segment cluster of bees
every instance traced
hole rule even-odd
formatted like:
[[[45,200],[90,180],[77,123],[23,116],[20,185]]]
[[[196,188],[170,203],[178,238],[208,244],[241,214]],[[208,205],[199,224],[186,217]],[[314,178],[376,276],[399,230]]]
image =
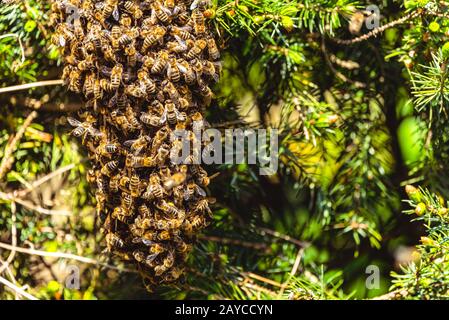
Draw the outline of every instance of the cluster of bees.
[[[207,173],[196,161],[199,155],[192,152],[183,164],[174,164],[169,156],[179,153],[181,142],[173,134],[174,130],[185,130],[191,143],[197,138],[193,131],[208,125],[203,118],[204,109],[210,104],[213,95],[209,85],[217,81],[220,73],[219,52],[215,41],[207,27],[207,20],[211,14],[207,0],[129,0],[53,0],[50,20],[55,30],[51,43],[60,47],[64,58],[63,80],[71,91],[82,93],[86,103],[77,119],[67,118],[74,128],[71,134],[81,138],[92,160],[93,168],[88,173],[88,180],[96,186],[97,211],[100,217],[109,251],[128,261],[135,261],[150,288],[160,284],[176,281],[183,273],[183,265],[194,242],[196,234],[210,222],[212,214],[205,189],[211,180]]]

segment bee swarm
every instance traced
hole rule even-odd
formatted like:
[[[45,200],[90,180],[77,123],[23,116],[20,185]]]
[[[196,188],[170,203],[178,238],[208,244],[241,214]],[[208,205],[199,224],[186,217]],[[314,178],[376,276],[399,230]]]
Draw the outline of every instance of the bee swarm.
[[[183,272],[183,265],[195,239],[195,235],[210,222],[211,212],[204,188],[210,183],[205,170],[194,161],[201,155],[192,153],[185,164],[172,164],[170,155],[180,153],[181,141],[172,135],[174,130],[186,130],[189,141],[196,140],[193,130],[203,124],[203,110],[211,103],[212,93],[208,85],[217,80],[220,71],[219,54],[216,44],[205,22],[210,13],[205,0],[152,0],[148,1],[94,0],[52,0],[51,24],[56,28],[51,42],[63,49],[64,65],[63,78],[69,90],[83,94],[86,101],[79,120],[68,118],[69,123],[75,127],[71,134],[81,138],[89,153],[94,168],[88,172],[88,180],[96,185],[97,212],[100,217],[109,251],[128,261],[135,261],[150,290],[159,284],[176,281]]]

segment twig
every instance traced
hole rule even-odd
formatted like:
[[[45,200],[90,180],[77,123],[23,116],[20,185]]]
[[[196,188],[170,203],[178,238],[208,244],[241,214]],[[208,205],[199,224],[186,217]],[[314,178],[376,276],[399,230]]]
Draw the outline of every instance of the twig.
[[[0,181],[12,165],[12,160],[10,160],[13,153],[17,148],[18,143],[24,134],[26,129],[32,122],[37,116],[37,112],[33,110],[28,116],[19,130],[14,137],[6,147],[3,156],[0,166]]]
[[[283,286],[281,284],[275,281],[264,277],[254,273],[250,272],[246,272],[242,274],[244,274],[248,276],[248,277],[265,283],[269,284],[273,286],[279,287]]]
[[[12,289],[19,294],[26,298],[30,300],[39,300],[39,299],[32,295],[26,292],[21,288],[12,283],[6,279],[0,276],[0,283]]]
[[[399,24],[401,24],[407,21],[407,20],[415,18],[415,17],[424,12],[423,10],[417,10],[419,11],[414,11],[408,14],[403,17],[377,28],[361,36],[351,39],[346,39],[330,38],[330,39],[338,44],[345,45],[349,45],[361,42],[366,40],[374,36],[376,36],[386,30]]]
[[[303,241],[298,240],[287,235],[282,234],[276,231],[268,229],[269,228],[260,227],[256,228],[261,231],[259,232],[263,235],[264,234],[268,234],[275,237],[292,243],[300,247],[306,248],[311,245],[310,244],[309,242]]]
[[[0,94],[10,92],[22,90],[24,90],[36,87],[49,86],[61,85],[63,84],[63,80],[61,79],[57,79],[59,80],[49,80],[30,83],[19,85],[11,86],[3,88],[0,88]]]
[[[70,165],[63,166],[39,179],[31,183],[30,187],[27,188],[23,190],[17,191],[14,192],[14,196],[21,198],[22,198],[36,188],[51,179],[67,171],[69,171],[75,167],[75,164],[68,164]]]
[[[329,67],[334,74],[344,82],[348,82],[353,84],[358,88],[365,88],[367,84],[357,81],[355,81],[346,77],[346,76],[337,70],[336,70],[331,61],[329,57],[326,49],[324,37],[322,39],[321,45],[321,49],[323,53],[326,62]]]
[[[298,251],[296,258],[289,276],[288,278],[282,285],[278,295],[280,297],[282,296],[287,286],[291,279],[296,273],[298,269],[304,252],[304,248],[300,248]]]
[[[52,210],[43,208],[28,201],[23,200],[11,194],[6,194],[0,191],[0,199],[4,201],[11,201],[11,203],[17,203],[30,210],[35,211],[42,214],[49,215],[60,215],[69,216],[72,214],[70,211],[64,210]]]
[[[32,249],[19,247],[15,247],[6,243],[0,242],[0,248],[8,250],[16,250],[17,252],[46,257],[60,258],[76,260],[77,261],[88,264],[92,264],[102,266],[107,268],[116,270],[136,273],[138,271],[134,270],[125,268],[121,268],[105,263],[100,262],[94,259],[80,256],[72,254],[60,252],[51,252]]]
[[[10,37],[14,37],[18,40],[21,51],[21,63],[22,65],[25,61],[25,52],[21,39],[17,34],[11,33],[9,34],[5,34],[0,36],[0,40],[4,38]]]

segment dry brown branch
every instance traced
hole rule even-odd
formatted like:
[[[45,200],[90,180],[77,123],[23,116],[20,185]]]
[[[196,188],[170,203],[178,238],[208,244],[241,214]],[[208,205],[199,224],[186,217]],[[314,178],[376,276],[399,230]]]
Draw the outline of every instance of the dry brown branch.
[[[59,168],[58,169],[31,183],[31,185],[27,188],[23,190],[17,191],[14,192],[14,196],[17,197],[22,198],[29,193],[39,186],[53,178],[67,171],[69,171],[75,167],[75,164],[70,164]]]
[[[262,227],[258,227],[258,229],[262,235],[267,234],[272,236],[294,244],[298,246],[303,248],[307,248],[311,244],[309,242],[303,241],[298,240],[287,235],[282,234],[276,231],[266,228]]]
[[[17,203],[26,208],[30,210],[35,211],[42,214],[49,215],[60,215],[69,216],[72,214],[70,211],[64,210],[52,210],[43,208],[28,201],[20,199],[21,198],[16,197],[12,194],[6,194],[2,192],[0,192],[0,199],[4,201],[9,201],[12,203]]]
[[[96,265],[119,271],[126,272],[131,272],[135,273],[138,271],[132,269],[124,268],[120,268],[106,263],[100,262],[94,259],[80,256],[72,254],[60,252],[52,252],[37,250],[29,248],[15,247],[6,243],[0,242],[0,248],[8,250],[15,250],[18,252],[32,255],[36,255],[46,257],[69,259],[75,260],[83,263]]]
[[[30,300],[39,300],[39,299],[32,295],[24,291],[23,289],[12,283],[6,279],[0,276],[0,283],[10,288],[19,294],[26,298]]]
[[[24,90],[36,87],[61,85],[63,84],[63,80],[59,79],[57,80],[50,80],[42,81],[31,83],[6,87],[4,88],[0,88],[0,94],[4,93],[17,91]]]
[[[289,276],[287,280],[283,283],[279,292],[278,297],[281,297],[283,294],[289,283],[291,279],[296,273],[298,269],[304,252],[304,248],[300,248],[298,251],[296,258]]]
[[[0,181],[12,165],[13,161],[11,159],[13,154],[17,148],[19,142],[23,136],[27,127],[28,127],[37,116],[37,112],[33,111],[28,115],[23,124],[12,140],[8,143],[5,149],[2,160],[0,164]]]

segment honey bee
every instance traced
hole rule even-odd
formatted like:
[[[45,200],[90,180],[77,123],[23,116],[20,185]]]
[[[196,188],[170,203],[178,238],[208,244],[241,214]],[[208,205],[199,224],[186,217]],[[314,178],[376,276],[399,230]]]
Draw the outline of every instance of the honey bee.
[[[112,15],[114,18],[114,19],[118,21],[119,19],[118,2],[118,0],[105,0],[102,12],[101,11],[101,16],[102,20],[106,20],[108,18]]]
[[[145,70],[140,70],[138,73],[138,77],[140,84],[141,87],[145,89],[143,90],[149,95],[153,94],[156,90],[156,84],[150,78]]]
[[[101,85],[101,83],[99,79],[95,79],[95,80],[93,84],[93,92],[95,101],[102,99],[103,95],[103,91]]]
[[[193,211],[195,212],[206,213],[210,215],[208,216],[212,216],[212,212],[210,208],[209,207],[209,199],[201,199],[200,201],[199,199],[193,207]]]
[[[188,184],[187,184],[184,195],[184,199],[187,200],[191,199],[192,197],[195,193],[203,197],[207,196],[207,193],[199,186],[196,183],[192,182]]]
[[[71,70],[69,74],[69,90],[76,92],[81,92],[82,88],[81,83],[81,75],[79,71],[77,70]]]
[[[159,148],[156,156],[156,160],[158,165],[160,165],[164,164],[165,161],[170,153],[170,148],[168,144],[162,144]]]
[[[123,13],[119,21],[120,25],[126,28],[129,28],[131,26],[132,22],[132,19],[129,14]]]
[[[122,34],[119,39],[114,44],[115,47],[121,48],[125,48],[133,42],[133,40],[131,36],[127,34]]]
[[[149,144],[151,142],[151,138],[147,135],[144,135],[138,138],[139,139],[128,140],[124,142],[124,146],[129,147],[131,152],[135,155],[138,155],[142,149],[146,148]]]
[[[164,189],[168,191],[177,186],[178,186],[183,183],[186,179],[186,174],[182,172],[177,172],[163,182]]]
[[[160,43],[166,33],[166,29],[160,26],[157,26],[147,32],[144,32],[145,38],[144,36],[144,41],[142,47],[142,52],[146,52],[149,48],[153,46],[157,43]]]
[[[196,35],[201,35],[205,33],[206,32],[205,21],[204,16],[202,11],[198,9],[194,9],[192,13],[192,18],[194,27],[194,31]]]
[[[109,190],[114,193],[118,192],[119,191],[119,187],[120,175],[116,175],[112,177],[111,178],[109,182]]]
[[[178,279],[183,274],[183,270],[179,268],[171,268],[171,270],[165,275],[164,280],[168,282],[172,282]]]
[[[124,209],[130,210],[133,205],[133,199],[130,193],[123,192],[122,195],[122,205]]]
[[[116,126],[118,128],[122,130],[126,133],[129,131],[131,131],[131,126],[128,121],[127,117],[120,113],[119,111],[115,110],[111,112],[110,117],[111,115],[112,124]]]
[[[211,77],[215,82],[218,82],[219,80],[219,73],[214,64],[215,63],[213,63],[209,61],[205,61],[203,67],[203,72],[207,75]]]
[[[181,60],[177,65],[179,69],[180,72],[184,75],[184,79],[187,84],[191,84],[195,82],[196,78],[196,75],[194,71],[188,62],[184,60]]]
[[[143,14],[142,10],[139,7],[134,1],[125,1],[124,4],[124,9],[130,13],[134,19],[138,19],[142,18]]]
[[[167,272],[167,268],[163,265],[158,265],[154,267],[155,275],[157,276],[161,276],[166,270]]]
[[[119,188],[125,191],[129,189],[130,178],[125,175],[124,175],[120,177],[119,182]]]
[[[136,98],[141,98],[145,97],[146,93],[145,91],[145,87],[140,86],[142,85],[136,86],[138,85],[131,84],[126,87],[125,92],[126,94]]]
[[[127,57],[127,61],[129,66],[131,67],[135,67],[137,63],[137,51],[135,47],[135,46],[130,45],[125,48],[125,53]]]
[[[183,214],[181,210],[179,209],[173,204],[168,203],[166,200],[163,199],[156,203],[156,207],[166,214],[174,216],[178,216]]]
[[[209,57],[212,60],[217,60],[220,58],[220,54],[217,46],[215,40],[211,37],[209,37],[206,39],[208,51]]]
[[[96,182],[96,175],[95,170],[91,169],[90,168],[87,172],[86,177],[87,182],[92,184]]]
[[[95,76],[92,74],[88,75],[87,75],[85,80],[83,90],[86,97],[86,98],[90,99],[89,98],[93,97],[94,93],[94,90]]]
[[[180,81],[181,77],[181,74],[179,69],[177,63],[176,59],[170,59],[169,64],[168,62],[167,75],[168,77],[171,81],[176,82]]]
[[[145,260],[146,256],[144,252],[140,250],[134,250],[133,252],[133,256],[136,261],[139,262],[143,262]]]
[[[95,152],[98,156],[104,156],[110,158],[111,158],[111,156],[119,152],[120,148],[119,144],[115,143],[111,143],[103,140],[96,149]]]
[[[138,211],[141,217],[145,219],[149,218],[151,216],[151,212],[147,205],[143,204],[138,207]]]
[[[199,89],[200,92],[203,97],[204,102],[206,106],[210,105],[211,101],[213,97],[213,93],[211,89],[209,87],[202,79],[198,79],[198,83]]]
[[[167,43],[167,47],[169,52],[178,54],[183,53],[188,50],[188,46],[184,40],[178,36],[176,35],[174,35],[174,37],[176,41],[171,41]]]
[[[114,172],[118,169],[118,165],[119,165],[118,161],[114,160],[107,162],[101,169],[101,174],[105,175],[106,176],[111,177]]]
[[[114,233],[110,232],[108,232],[106,236],[106,240],[107,246],[109,251],[112,252],[112,249],[115,248],[121,249],[125,247],[125,242],[119,236]]]
[[[71,134],[75,136],[76,137],[83,137],[83,144],[85,139],[88,135],[90,135],[97,138],[104,137],[104,134],[98,130],[93,127],[95,120],[89,117],[86,121],[82,122],[70,117],[67,118],[67,119],[70,125],[76,128],[72,130]]]
[[[136,117],[133,109],[130,105],[126,107],[125,112],[125,116],[126,116],[131,127],[134,130],[140,129],[141,127],[139,120]]]
[[[144,188],[143,181],[141,181],[138,175],[134,174],[133,174],[130,179],[129,187],[130,189],[131,196],[135,198],[139,197],[142,191],[143,186]]]
[[[157,0],[153,2],[152,7],[157,18],[158,19],[162,22],[164,23],[168,23],[170,21],[171,11],[167,8],[161,4],[159,0]]]
[[[176,36],[183,40],[188,40],[193,38],[193,37],[189,31],[191,31],[184,27],[180,27],[174,26],[171,29],[172,35],[175,36]],[[179,40],[178,41],[179,43]]]
[[[203,169],[201,169],[198,173],[197,182],[204,187],[208,186],[210,182],[210,178],[208,177],[207,172]]]
[[[155,61],[150,71],[154,74],[160,74],[165,68],[168,62],[169,56],[168,52],[164,50],[163,50],[159,52],[157,59],[155,59]]]
[[[160,122],[160,116],[155,115],[150,113],[142,113],[140,119],[144,124],[154,127],[158,127],[161,125]]]
[[[161,185],[160,179],[158,175],[154,173],[150,175],[149,181],[146,192],[143,194],[143,198],[148,200],[155,199],[159,199],[163,197],[165,193],[164,189]]]
[[[122,80],[123,69],[123,65],[119,64],[118,64],[114,66],[111,73],[111,79],[110,77],[111,82],[111,86],[112,90],[117,90],[119,87]]]
[[[143,228],[138,227],[137,223],[136,222],[130,225],[130,230],[133,236],[138,237],[142,237],[145,231]],[[137,217],[135,221],[139,219]]]
[[[126,166],[130,168],[155,167],[156,163],[156,162],[154,158],[145,156],[144,157],[140,156],[128,155],[126,159]]]
[[[198,8],[203,9],[208,5],[210,5],[211,1],[209,0],[193,0],[190,6],[190,10],[194,10]]]
[[[176,250],[177,251],[181,253],[185,253],[190,251],[191,249],[191,245],[188,244],[183,241],[180,241],[177,243]]]
[[[178,111],[175,105],[171,100],[167,100],[165,105],[165,109],[164,112],[161,117],[160,122],[162,124],[166,122],[167,122],[172,125],[176,124],[177,121],[185,121],[185,116]]]
[[[129,209],[121,207],[116,207],[113,212],[112,214],[112,218],[113,218],[127,224],[131,221],[130,217],[131,215],[131,211],[129,211]]]
[[[199,39],[195,41],[193,47],[189,50],[185,56],[187,60],[190,60],[194,58],[199,56],[206,47],[207,45],[206,41],[202,39]]]
[[[178,101],[178,100],[180,97],[180,93],[178,90],[171,81],[167,80],[164,80],[161,84],[161,85],[163,88],[163,92],[168,93],[169,96],[172,101]]]
[[[165,126],[163,127],[157,131],[153,140],[152,147],[151,146],[152,151],[157,150],[164,142],[168,136],[169,132],[168,128]]]

